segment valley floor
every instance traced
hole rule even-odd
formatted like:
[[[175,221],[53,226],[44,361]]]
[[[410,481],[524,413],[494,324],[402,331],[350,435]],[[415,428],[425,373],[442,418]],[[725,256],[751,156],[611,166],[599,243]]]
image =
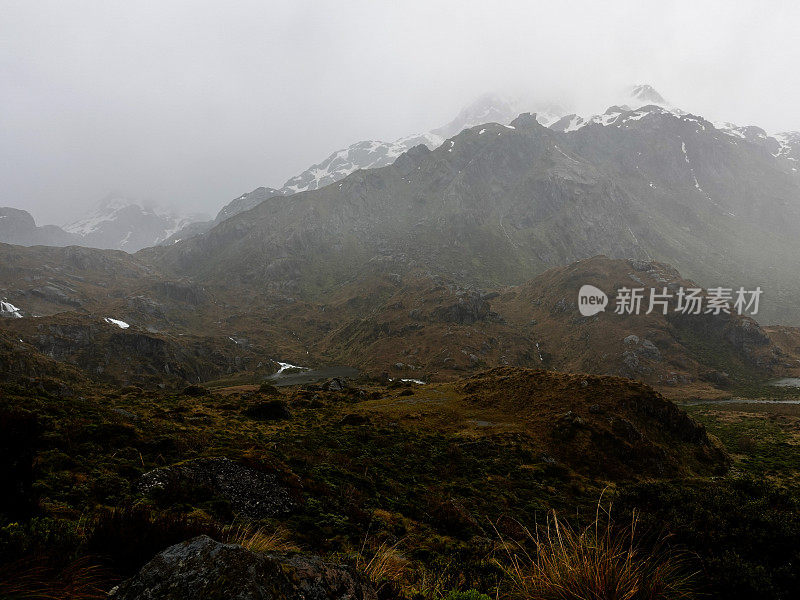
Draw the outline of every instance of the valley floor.
[[[670,553],[679,553],[697,598],[789,598],[800,583],[800,458],[798,454],[800,411],[796,405],[698,404],[684,406],[691,419],[645,385],[620,378],[501,368],[449,383],[432,385],[362,379],[277,388],[268,385],[207,388],[192,385],[182,393],[150,392],[135,388],[3,385],[0,414],[4,496],[0,532],[0,597],[94,597],[132,576],[159,551],[199,535],[291,556],[319,555],[332,563],[350,565],[386,598],[469,598],[524,595],[515,584],[508,547],[532,549],[527,533],[552,522],[553,515],[578,529],[596,521],[599,506],[611,513],[600,520],[616,530],[637,517],[637,547],[644,556],[666,543]],[[38,585],[42,595],[25,595]]]

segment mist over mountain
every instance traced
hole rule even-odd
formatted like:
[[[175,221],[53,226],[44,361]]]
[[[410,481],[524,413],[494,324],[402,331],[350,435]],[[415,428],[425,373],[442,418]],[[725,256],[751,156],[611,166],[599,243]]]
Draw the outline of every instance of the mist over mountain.
[[[773,137],[754,127],[742,128],[712,122],[681,110],[650,104],[635,108],[617,106],[586,120],[571,114],[545,127],[535,115],[523,114],[509,124],[489,123],[468,127],[432,149],[423,143],[407,151],[391,166],[354,172],[328,187],[287,196],[279,192],[239,218],[229,217],[205,235],[151,255],[174,272],[210,281],[220,277],[232,282],[255,282],[294,293],[319,294],[361,272],[377,268],[399,271],[420,268],[487,286],[519,283],[551,267],[599,254],[665,261],[705,285],[762,286],[765,290],[764,320],[787,323],[799,322],[792,298],[799,291],[793,274],[800,254],[800,186],[791,134]],[[650,99],[658,93],[642,87]]]
[[[78,245],[134,251],[156,245],[176,247],[151,254],[162,265],[180,275],[256,281],[270,287],[313,296],[377,265],[400,272],[420,268],[487,286],[517,284],[549,268],[599,254],[621,258],[654,259],[669,263],[705,285],[760,286],[766,288],[762,320],[779,323],[800,322],[794,304],[799,206],[797,160],[799,134],[792,132],[770,135],[759,127],[713,122],[673,106],[650,85],[636,85],[620,92],[620,103],[600,113],[583,117],[552,105],[543,106],[541,112],[517,117],[522,102],[491,94],[479,97],[443,127],[388,143],[373,141],[356,143],[290,179],[280,188],[259,187],[223,206],[214,220],[202,221],[147,207],[110,195],[89,214],[63,228],[38,228],[18,210],[5,219],[22,219],[25,225],[0,228],[0,241],[25,244]],[[230,221],[245,212],[244,220]]]
[[[390,165],[403,153],[413,147],[421,144],[431,149],[438,147],[446,139],[469,127],[488,122],[510,123],[522,110],[523,102],[496,94],[485,94],[463,108],[455,118],[443,126],[424,133],[407,135],[393,142],[370,140],[357,142],[332,154],[323,161],[288,179],[280,189],[262,187],[242,195],[223,207],[213,222],[195,223],[164,241],[164,246],[207,230],[212,226],[240,212],[251,209],[270,196],[286,196],[303,191],[313,190],[337,182],[356,170],[376,168]],[[561,109],[549,105],[544,107],[538,117],[543,124],[549,124],[558,118]]]
[[[796,66],[800,5],[738,2],[537,3],[466,0],[430,2],[125,2],[5,4],[0,22],[0,180],[0,599],[238,600],[575,600],[789,600],[800,587],[800,121],[796,109],[800,75]]]
[[[96,204],[94,209],[64,227],[52,225],[37,227],[33,218],[27,211],[9,208],[0,208],[0,219],[6,219],[0,226],[0,241],[28,246],[37,245],[62,246],[76,245],[94,248],[114,249],[132,252],[161,243],[176,232],[198,221],[203,215],[182,216],[173,212],[145,206],[123,197],[110,195]]]
[[[205,232],[230,217],[253,208],[273,196],[289,196],[301,192],[318,189],[337,182],[359,169],[373,169],[390,165],[402,154],[417,145],[423,145],[432,150],[440,146],[444,141],[466,129],[485,123],[508,124],[522,112],[532,112],[540,124],[568,134],[590,123],[608,125],[623,111],[646,106],[659,107],[676,115],[687,115],[685,111],[673,106],[649,84],[637,84],[621,90],[616,104],[604,112],[588,115],[577,115],[556,104],[544,102],[537,108],[535,102],[496,94],[485,94],[466,106],[447,124],[427,132],[405,136],[393,142],[371,141],[357,142],[332,154],[323,161],[290,178],[279,188],[261,187],[243,194],[221,208],[215,219],[206,221],[190,215],[179,215],[173,212],[144,206],[134,201],[111,195],[98,203],[92,211],[77,218],[62,229],[56,227],[23,233],[27,228],[13,234],[0,232],[0,241],[23,243],[27,245],[42,243],[53,245],[77,244],[91,247],[120,249],[132,252],[154,245],[169,245]],[[744,126],[713,121],[719,130],[757,144],[763,144],[776,157],[792,162],[790,171],[797,159],[799,133],[789,132],[770,135],[755,125]]]
[[[0,207],[0,241],[26,246],[39,245],[62,246],[78,243],[79,238],[56,226],[51,225],[37,226],[33,217],[27,211],[9,207]]]
[[[617,105],[605,113],[598,107],[599,113],[582,116],[568,111],[560,105],[543,102],[537,107],[535,101],[517,99],[496,94],[485,94],[463,108],[459,114],[446,125],[422,134],[410,135],[390,143],[377,141],[362,141],[333,153],[324,161],[291,178],[280,189],[259,188],[234,200],[224,207],[213,222],[196,223],[184,231],[180,231],[164,243],[168,244],[195,235],[244,210],[250,210],[269,195],[287,195],[319,188],[336,182],[356,170],[377,168],[391,164],[398,156],[412,147],[421,144],[431,149],[438,147],[446,139],[472,126],[491,122],[508,124],[522,112],[533,112],[540,124],[562,131],[573,131],[588,122],[605,122],[621,111],[617,107],[628,109],[651,105],[670,109],[676,114],[684,114],[681,109],[675,108],[649,84],[638,84],[619,91]],[[797,152],[797,133],[782,133],[769,136],[760,128],[734,125],[729,123],[716,123],[720,129],[741,137],[749,135],[752,141],[769,137],[769,145],[788,158],[792,152]],[[751,130],[750,134],[742,133]]]

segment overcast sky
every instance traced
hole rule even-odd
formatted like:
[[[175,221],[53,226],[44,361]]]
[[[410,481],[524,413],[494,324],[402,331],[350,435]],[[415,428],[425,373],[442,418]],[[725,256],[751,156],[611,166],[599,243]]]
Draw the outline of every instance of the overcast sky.
[[[213,214],[232,198],[261,185],[279,187],[284,181],[339,148],[362,139],[392,139],[442,125],[477,95],[490,91],[571,102],[581,109],[627,84],[649,82],[676,105],[711,118],[762,126],[769,131],[800,130],[800,44],[800,3],[686,2],[475,2],[285,1],[71,1],[0,0],[0,204],[31,210],[39,224],[63,224],[112,191],[145,201]]]

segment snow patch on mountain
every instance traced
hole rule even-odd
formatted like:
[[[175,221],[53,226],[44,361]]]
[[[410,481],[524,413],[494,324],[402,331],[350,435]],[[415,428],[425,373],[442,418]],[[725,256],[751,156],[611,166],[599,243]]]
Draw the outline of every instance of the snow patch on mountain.
[[[464,108],[452,121],[441,127],[426,132],[403,137],[391,142],[372,140],[358,142],[335,152],[320,163],[314,165],[305,171],[287,180],[279,192],[282,196],[320,188],[340,180],[359,169],[372,169],[390,165],[402,154],[412,148],[421,144],[433,151],[448,139],[467,129],[480,125],[491,123],[507,125],[526,109],[519,101],[495,94],[485,94]],[[554,105],[546,105],[536,112],[536,117],[540,124],[547,126],[560,119],[564,112]]]
[[[129,206],[136,204],[123,198],[110,197],[100,201],[88,214],[83,217],[62,227],[66,231],[81,236],[86,236],[98,230],[106,221],[110,221],[117,217],[119,213]]]
[[[743,140],[766,148],[775,158],[780,160],[784,168],[791,174],[798,174],[797,163],[800,158],[800,132],[793,131],[770,134],[758,126],[741,126],[727,122],[716,122],[712,125],[720,132],[730,137],[732,143],[737,143]]]
[[[15,306],[11,303],[4,299],[5,300],[0,301],[0,317],[23,318],[19,308]]]
[[[359,142],[346,148],[333,153],[322,162],[311,167],[302,173],[288,180],[280,191],[281,195],[286,195],[309,190],[315,190],[340,180],[357,170],[377,168],[390,165],[398,157],[412,147],[422,143],[430,148],[438,146],[441,142],[437,137],[430,134],[424,134],[417,136],[412,136],[390,143],[373,140]]]
[[[772,152],[773,156],[796,163],[800,157],[800,132],[794,131],[790,132],[785,132],[777,133],[772,136],[777,145]],[[796,167],[792,167],[793,172],[797,171]]]
[[[287,362],[275,361],[279,365],[279,369],[274,375],[280,375],[285,371],[290,369],[305,370],[309,370],[308,368],[292,364]]]
[[[181,215],[174,212],[146,205],[121,196],[109,196],[102,200],[83,217],[63,227],[64,230],[79,237],[79,244],[83,246],[124,250],[133,253],[145,247],[153,246],[168,238],[188,225],[203,217],[199,215]]]
[[[119,327],[121,329],[127,329],[131,326],[129,324],[123,321],[114,318],[106,317],[103,322]]]

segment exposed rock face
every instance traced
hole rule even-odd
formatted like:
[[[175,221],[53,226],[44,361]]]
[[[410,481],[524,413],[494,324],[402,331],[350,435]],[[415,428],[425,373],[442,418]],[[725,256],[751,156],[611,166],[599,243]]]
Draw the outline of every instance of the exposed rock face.
[[[190,283],[184,282],[162,281],[164,282],[157,282],[154,286],[156,293],[160,296],[172,301],[181,302],[195,306],[201,304],[207,300],[206,292],[200,287]]]
[[[481,321],[499,321],[500,317],[495,312],[491,311],[488,299],[497,295],[486,295],[475,292],[467,292],[462,295],[455,304],[438,308],[434,312],[434,317],[438,320],[466,325],[472,324]]]
[[[748,362],[762,368],[768,368],[780,364],[784,359],[783,354],[777,347],[771,347],[770,338],[761,326],[751,318],[746,316],[730,315],[703,315],[699,318],[673,313],[668,316],[668,321],[685,328],[690,328],[701,336],[717,338],[731,345]]]
[[[80,307],[80,301],[72,297],[62,289],[53,285],[45,285],[31,290],[32,294],[52,303],[62,305],[74,307]]]
[[[129,320],[128,311],[113,314],[132,326],[124,329],[97,316],[87,316],[70,314],[34,319],[18,319],[17,337],[25,340],[46,357],[77,366],[94,378],[120,385],[135,384],[149,386],[168,382],[184,386],[188,383],[197,383],[246,369],[253,364],[257,356],[253,351],[228,339],[220,345],[219,339],[184,336],[172,336],[161,334],[154,330],[146,331],[139,326],[140,320],[137,313],[131,313],[136,320]],[[159,310],[162,305],[143,297],[130,299],[129,306],[145,309]]]
[[[219,543],[206,536],[200,536],[164,550],[143,567],[134,577],[112,590],[109,597],[118,600],[374,600],[376,595],[370,584],[360,578],[350,568],[325,562],[316,557],[304,556],[285,557],[254,553],[238,545]]]
[[[725,338],[732,344],[746,353],[750,352],[753,347],[769,345],[770,341],[765,331],[754,321],[748,318],[744,318],[730,324],[725,333]]]
[[[623,366],[620,371],[623,376],[629,376],[635,378],[642,375],[647,375],[652,372],[652,368],[648,364],[649,361],[661,362],[661,354],[657,347],[649,339],[641,339],[637,336],[632,334],[623,339],[626,349],[622,355],[622,362]]]
[[[275,474],[265,473],[243,466],[223,457],[197,459],[182,464],[156,469],[144,474],[140,479],[139,486],[140,491],[147,493],[167,488],[171,483],[183,481],[209,488],[229,502],[235,512],[252,519],[262,519],[290,513],[295,505],[288,488],[281,483]]]

